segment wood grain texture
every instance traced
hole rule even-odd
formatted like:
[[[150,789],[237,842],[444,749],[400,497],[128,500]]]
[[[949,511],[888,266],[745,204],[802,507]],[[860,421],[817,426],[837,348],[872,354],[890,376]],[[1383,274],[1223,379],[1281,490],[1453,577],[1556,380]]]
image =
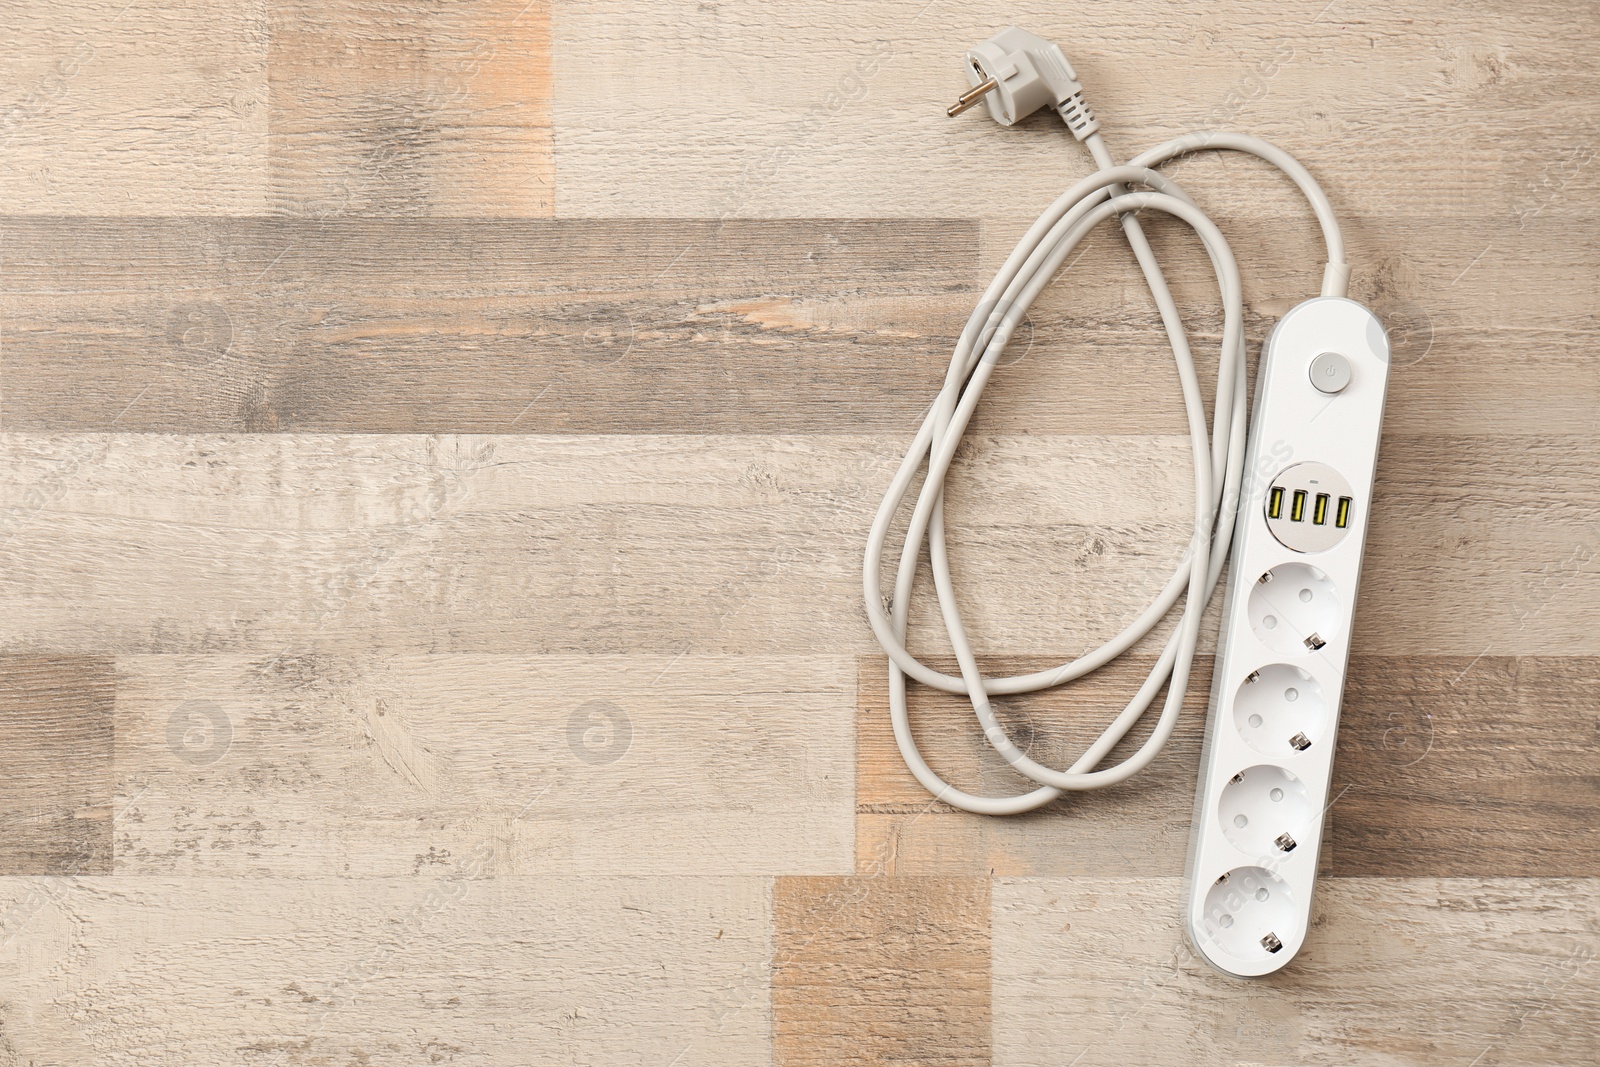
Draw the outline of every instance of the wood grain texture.
[[[538,652],[708,654],[865,652],[872,644],[857,607],[860,538],[893,462],[891,441],[875,437],[625,436],[458,438],[289,435],[13,437],[0,473],[15,527],[0,551],[0,586],[14,610],[0,623],[0,636],[14,644],[109,649],[120,653],[235,652],[270,657],[282,651]],[[1141,606],[1142,589],[1157,588],[1180,554],[1181,497],[1154,496],[1119,516],[1130,536],[1097,530],[1100,504],[1086,504],[1081,526],[1065,520],[1129,447],[1152,462],[1147,478],[1182,479],[1183,444],[1160,440],[1043,439],[1044,449],[999,450],[993,471],[1012,470],[1005,526],[954,527],[968,578],[994,592],[975,620],[988,648],[1007,642],[1080,642]],[[1121,594],[1073,614],[1024,592],[1040,581],[1082,579]],[[1072,454],[1084,461],[1049,488],[1016,478],[1030,465]],[[1039,509],[1040,537],[1018,538],[1011,507]]]
[[[860,660],[860,713],[856,736],[857,872],[882,869],[895,875],[996,876],[1091,874],[1161,875],[1182,872],[1209,684],[1211,656],[1197,663],[1183,713],[1172,738],[1149,769],[1115,789],[1074,795],[1037,812],[1005,819],[978,817],[934,801],[905,768],[889,723],[886,669],[880,657]],[[1046,765],[1066,767],[1123,707],[1154,663],[1151,657],[1126,657],[1078,684],[997,701],[996,711],[1014,742]],[[913,685],[908,702],[912,725],[925,760],[952,785],[984,795],[1009,795],[1033,788],[988,747],[966,700]],[[998,676],[1044,669],[1060,661],[1001,657],[984,665]],[[1138,730],[1111,752],[1109,763],[1125,758],[1149,731]],[[954,662],[934,661],[944,670],[954,670]]]
[[[270,5],[271,151],[271,207],[274,212],[318,219],[357,215],[548,217],[554,206],[553,132],[550,121],[549,3],[545,0],[482,0],[442,5],[413,5],[384,0],[272,0]]]
[[[0,587],[10,604],[0,634],[13,648],[111,653],[335,651],[786,654],[800,648],[825,656],[875,649],[858,607],[861,540],[904,438],[897,435],[457,437],[22,435],[1,437],[0,490],[10,529],[0,548]],[[1588,488],[1600,454],[1569,438],[1526,441],[1513,453],[1497,438],[1399,439],[1384,453],[1355,638],[1356,653],[1453,655],[1600,654],[1600,634],[1589,622],[1600,578],[1593,563],[1600,510]],[[1176,438],[1035,436],[988,441],[958,473],[950,498],[952,542],[970,628],[982,653],[1061,656],[1097,645],[1137,613],[1176,567],[1190,519],[1188,442]],[[919,599],[913,618],[924,651],[936,655],[930,598]],[[1204,652],[1215,644],[1215,622],[1205,627]]]
[[[873,876],[842,878],[790,877],[776,879],[773,891],[772,1036],[775,1067],[902,1064],[932,1067],[986,1067],[990,1062],[990,881],[986,878],[901,878]]]
[[[422,432],[526,433],[785,432],[907,426],[935,385],[966,312],[945,299],[970,287],[977,251],[977,228],[969,221],[552,222],[505,220],[11,220],[0,223],[4,245],[4,427],[15,430]]]
[[[1340,797],[1331,812],[1335,870],[1348,875],[1559,875],[1600,876],[1600,717],[1594,695],[1600,683],[1600,662],[1591,657],[1483,656],[1479,658],[1435,657],[1359,661],[1352,667],[1340,727],[1334,781]]]
[[[1121,158],[1192,129],[1243,128],[1289,148],[1328,186],[1344,218],[1509,216],[1528,201],[1551,162],[1584,150],[1600,103],[1588,89],[1593,35],[1569,5],[1547,0],[1468,10],[1441,0],[1388,9],[1340,0],[1252,0],[1186,10],[1151,1],[1071,12],[1045,0],[928,7],[924,0],[845,0],[820,21],[808,0],[713,8],[632,0],[607,0],[560,7],[554,24],[560,215],[633,214],[641,203],[662,215],[971,214],[1029,220],[1089,165],[1046,112],[1005,131],[975,113],[950,121],[943,108],[963,86],[959,65],[963,49],[1012,23],[1062,43]],[[1205,191],[1208,208],[1299,215],[1302,210],[1284,186],[1237,162],[1227,182]],[[1565,188],[1564,214],[1579,216],[1578,200],[1596,194],[1593,171]],[[671,109],[639,109],[636,100],[671,99]],[[628,57],[626,64],[593,61],[596,54]]]
[[[222,4],[193,0],[160,0],[131,3],[126,0],[55,0],[5,4],[6,55],[0,59],[0,215],[86,215],[257,214],[266,207],[268,100],[266,4],[261,0]]]
[[[1597,751],[1600,351],[1594,19],[1555,0],[1501,7],[1266,0],[1213,5],[774,0],[764,3],[316,0],[17,0],[5,6],[0,82],[0,1065],[19,1064],[1069,1064],[1593,1064],[1600,1025]],[[1123,787],[1010,821],[947,812],[910,784],[882,729],[882,665],[857,605],[865,528],[972,304],[1022,228],[1090,165],[1055,122],[944,118],[963,48],[1012,22],[1063,41],[1118,154],[1194,128],[1247,128],[1295,152],[1330,192],[1356,269],[1351,290],[1388,324],[1395,360],[1315,928],[1301,959],[1261,983],[1223,980],[1182,947],[1180,881],[1215,605],[1190,708],[1156,767]],[[1105,231],[1034,307],[973,425],[948,501],[962,606],[985,662],[1058,662],[1113,634],[1169,573],[1190,524],[1188,442],[1167,346],[1123,243]],[[1244,160],[1205,156],[1169,168],[1218,221],[1243,266],[1250,350],[1317,283],[1318,237],[1289,185]],[[1136,660],[1081,688],[1005,704],[1037,752],[1066,756],[1132,687]],[[1203,252],[1180,225],[1149,224],[1207,378],[1220,325]],[[913,709],[936,764],[965,781],[1004,786],[960,703],[918,695]],[[943,657],[925,595],[913,611],[918,654]]]
[[[908,428],[938,384],[951,345],[979,293],[979,232],[972,221],[417,220],[327,219],[0,219],[0,309],[5,317],[3,425],[14,430],[437,432],[832,432]],[[1596,434],[1600,331],[1584,300],[1600,280],[1600,227],[1539,216],[1471,230],[1434,218],[1352,222],[1356,291],[1390,326],[1396,364],[1386,425],[1390,434]],[[1183,433],[1186,426],[1165,337],[1122,248],[1105,235],[1086,248],[1066,283],[1047,290],[1011,348],[974,425],[974,433]],[[1302,220],[1221,220],[1250,271],[1248,328],[1254,352],[1282,312],[1312,292],[1317,237]],[[1150,226],[1209,376],[1220,323],[1204,254],[1174,225]],[[1462,268],[1491,241],[1503,251],[1462,276]],[[1532,265],[1507,275],[1506,258]]]
[[[1600,886],[1596,881],[1499,878],[1330,879],[1319,884],[1311,936],[1292,966],[1263,980],[1244,982],[1222,976],[1193,954],[1181,934],[1182,879],[1079,879],[1000,879],[994,884],[994,1064],[999,1065],[1126,1065],[1274,1063],[1359,1065],[1512,1064],[1593,1064],[1593,1037],[1600,1025],[1600,933],[1593,922]]]
[[[85,878],[66,885],[0,948],[6,998],[0,1009],[1,1047],[13,1063],[102,1065],[271,1064],[287,1067],[368,1062],[399,1065],[560,1063],[586,1059],[615,1063],[700,1063],[743,1067],[771,1062],[768,1030],[769,884],[763,879],[528,879],[504,876],[493,839],[486,839],[445,867],[402,878],[281,882],[249,878]],[[0,879],[0,901],[26,900],[35,882]]]
[[[0,655],[0,875],[88,875],[109,873],[112,861],[114,705],[117,697],[117,681],[111,660],[93,657]]]
[[[1340,718],[1338,751],[1320,867],[1325,877],[1467,875],[1492,870],[1505,876],[1600,876],[1600,758],[1593,740],[1600,727],[1591,694],[1600,678],[1600,662],[1592,657],[1392,657],[1352,656]],[[1000,820],[974,816],[933,801],[904,767],[888,723],[886,671],[879,657],[860,659],[856,753],[857,871],[884,869],[899,875],[1094,876],[1176,876],[1184,869],[1211,667],[1209,656],[1197,664],[1186,709],[1171,740],[1148,771],[1111,791],[1072,796],[1030,815]],[[1146,674],[1150,660],[1127,659],[1071,687],[999,701],[995,707],[1016,743],[1050,766],[1067,767],[1121,707]],[[925,759],[957,786],[998,795],[1027,787],[984,742],[965,701],[913,686],[909,709]],[[1059,661],[998,658],[988,668],[998,675],[1042,670]],[[1138,731],[1111,753],[1112,762],[1131,751],[1144,734]]]
[[[123,657],[116,773],[130,797],[115,823],[116,873],[137,876],[227,876],[253,878],[406,877],[449,869],[483,840],[493,842],[497,872],[509,876],[767,875],[851,871],[851,662],[809,657],[431,655],[399,657],[346,657],[291,652],[248,659],[215,655]]]

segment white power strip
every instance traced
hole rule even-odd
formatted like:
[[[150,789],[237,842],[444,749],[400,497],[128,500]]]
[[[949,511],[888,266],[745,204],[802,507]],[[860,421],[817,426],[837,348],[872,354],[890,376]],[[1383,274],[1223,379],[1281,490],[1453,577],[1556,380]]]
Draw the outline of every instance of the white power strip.
[[[939,801],[987,816],[1023,813],[1075,792],[1120,783],[1148,765],[1171,735],[1183,704],[1204,610],[1238,534],[1190,857],[1189,930],[1198,950],[1227,974],[1259,976],[1284,965],[1305,938],[1386,379],[1387,346],[1377,319],[1346,297],[1349,272],[1332,206],[1312,176],[1285,151],[1258,139],[1235,133],[1199,133],[1169,141],[1119,166],[1110,155],[1072,68],[1059,48],[1032,34],[1010,27],[966,53],[968,90],[950,110],[952,116],[983,103],[996,122],[1010,126],[1042,107],[1054,109],[1100,168],[1058,198],[1019,241],[967,322],[944,381],[873,521],[864,559],[864,609],[888,658],[890,710],[896,741],[910,771]],[[1142,270],[1168,335],[1188,419],[1195,474],[1195,532],[1174,575],[1141,613],[1105,645],[1058,667],[1012,678],[984,675],[962,622],[945,542],[943,490],[964,431],[1016,327],[1073,250],[1101,222],[1117,218]],[[1207,149],[1241,151],[1272,164],[1295,183],[1313,208],[1327,248],[1319,296],[1298,306],[1278,325],[1260,366],[1254,433],[1246,437],[1246,366],[1240,274],[1224,235],[1178,184],[1154,168],[1173,158]],[[1043,766],[1010,740],[990,698],[1048,688],[1087,675],[1133,647],[1176,609],[1179,621],[1145,682],[1095,742],[1066,770]],[[1008,796],[973,795],[943,780],[919,753],[905,706],[908,680],[968,697],[987,743],[1036,788]],[[1195,365],[1178,310],[1138,218],[1139,211],[1167,213],[1188,225],[1205,245],[1222,294],[1223,322],[1212,427],[1208,428]],[[905,648],[910,599],[925,544],[944,626],[961,672],[947,675],[922,663]],[[880,583],[887,539],[920,474],[890,597]],[[1136,726],[1165,689],[1161,711],[1147,738],[1121,763],[1100,767],[1110,751]]]
[[[1188,924],[1194,946],[1217,968],[1240,977],[1277,971],[1296,953],[1306,935],[1330,785],[1336,730],[1366,531],[1389,363],[1389,348],[1381,324],[1365,307],[1344,298],[1316,298],[1293,308],[1275,327],[1259,365],[1246,469],[1250,474],[1241,500],[1191,837]]]

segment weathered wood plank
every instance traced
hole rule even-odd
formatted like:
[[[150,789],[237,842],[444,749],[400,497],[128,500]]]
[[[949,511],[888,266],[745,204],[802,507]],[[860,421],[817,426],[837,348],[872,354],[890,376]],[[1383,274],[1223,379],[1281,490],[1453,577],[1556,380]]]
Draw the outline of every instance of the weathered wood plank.
[[[1182,11],[1151,1],[1069,12],[1043,0],[954,12],[914,0],[834,3],[823,20],[809,0],[788,0],[732,10],[625,0],[563,6],[555,30],[555,115],[560,135],[558,214],[737,215],[989,214],[1014,220],[1030,217],[1091,166],[1058,121],[1043,112],[1015,129],[999,130],[978,112],[950,121],[943,108],[964,85],[961,52],[1009,22],[1057,40],[1074,63],[1113,152],[1124,157],[1190,129],[1244,128],[1292,150],[1330,190],[1343,217],[1381,220],[1403,215],[1510,217],[1535,206],[1581,218],[1596,189],[1593,168],[1567,183],[1562,165],[1594,158],[1586,132],[1600,119],[1600,101],[1587,90],[1594,35],[1578,29],[1571,6],[1550,0],[1470,10],[1439,0],[1388,10],[1329,0],[1253,0]],[[1203,190],[1207,204],[1257,215],[1303,213],[1288,185],[1245,164],[1228,163]],[[671,101],[667,108],[640,108],[640,100]]]
[[[88,875],[109,873],[112,864],[113,712],[117,697],[117,680],[111,661],[99,657],[0,655],[0,875]]]
[[[266,207],[268,139],[267,28],[262,0],[233,4],[164,0],[130,3],[125,0],[65,0],[5,5],[6,54],[0,68],[0,215],[85,215],[256,214]]]
[[[271,210],[317,220],[353,214],[425,216],[547,216],[553,211],[555,174],[550,106],[549,3],[545,0],[472,0],[468,3],[416,6],[377,0],[272,0],[269,8],[271,101]]]
[[[1600,943],[1592,919],[1600,903],[1600,883],[1590,879],[1331,879],[1319,885],[1310,940],[1290,967],[1263,980],[1245,982],[1222,976],[1192,953],[1181,933],[1182,879],[997,880],[994,889],[994,1063],[1014,1067],[1038,1065],[1300,1063],[1394,1067],[1439,1063],[1587,1065],[1593,1063],[1593,1036],[1600,1027]]]
[[[496,876],[497,843],[487,837],[471,851],[417,877],[311,882],[258,879],[82,879],[58,886],[58,895],[0,948],[6,996],[0,1014],[8,1054],[20,1062],[98,1065],[208,1063],[298,1065],[373,1062],[420,1067],[442,1063],[555,1063],[590,1057],[612,1063],[769,1064],[770,890],[766,879],[530,879]],[[36,880],[0,880],[0,901],[17,902],[38,891]]]
[[[456,863],[484,839],[495,843],[497,871],[507,876],[570,875],[848,873],[852,868],[852,662],[812,657],[442,655],[374,658],[290,654],[277,659],[212,656],[124,657],[116,772],[131,800],[115,822],[116,873],[136,876],[407,877]]]
[[[368,438],[310,436],[33,438],[12,436],[0,474],[13,525],[0,551],[0,586],[13,608],[0,624],[0,637],[24,648],[60,642],[121,653],[335,651],[662,653],[853,653],[874,647],[859,614],[858,553],[875,499],[892,468],[891,443],[871,438],[640,437]],[[987,643],[1080,641],[1137,608],[1147,586],[1180,556],[1182,442],[1132,439],[1043,439],[997,450],[984,497],[1003,501],[1004,525],[953,525],[968,578],[998,597],[973,616]],[[1131,454],[1146,461],[1145,485],[1174,484],[1174,493],[1132,503],[1114,537],[1100,526],[1102,484],[1115,480],[1115,457]],[[1092,580],[1092,592],[1071,612],[1022,592],[1040,581],[1070,582],[1069,574]],[[1040,463],[1061,463],[1062,474],[1048,489],[1021,476]],[[1043,536],[1024,536],[1010,525],[1033,508]],[[1073,525],[1067,516],[1080,502],[1091,525]]]
[[[1492,870],[1505,876],[1600,876],[1600,754],[1594,746],[1594,689],[1600,682],[1600,661],[1592,657],[1390,656],[1353,656],[1340,721],[1330,823],[1321,859],[1324,876],[1456,876]],[[905,769],[888,724],[885,668],[878,657],[862,657],[859,678],[860,717],[856,733],[857,868],[907,875],[1092,876],[1159,876],[1183,873],[1211,668],[1209,657],[1198,664],[1183,719],[1165,749],[1150,769],[1118,788],[1070,797],[1031,815],[1002,819],[975,816],[935,803]],[[1014,739],[1048,765],[1064,767],[1101,731],[1143,679],[1149,660],[1115,663],[1083,683],[996,704]],[[965,702],[913,686],[909,711],[926,759],[959,786],[987,793],[1021,792],[1026,784],[987,747]],[[1060,661],[995,659],[996,674],[1040,670]],[[1117,759],[1145,734],[1139,732],[1112,754]]]
[[[1351,875],[1565,875],[1600,876],[1600,749],[1595,744],[1600,663],[1591,657],[1488,656],[1381,660],[1381,669],[1362,669],[1373,660],[1364,658],[1352,668],[1334,777],[1339,797],[1331,812],[1336,872]]]
[[[907,432],[936,389],[953,340],[979,292],[976,224],[956,220],[704,222],[677,220],[502,221],[345,219],[318,220],[12,219],[1,221],[5,389],[0,417],[10,430],[437,432]],[[1387,218],[1357,259],[1356,293],[1390,323],[1395,354],[1390,433],[1592,434],[1600,389],[1600,328],[1586,302],[1600,257],[1600,229],[1549,218],[1470,231],[1451,221]],[[1181,433],[1186,429],[1166,340],[1121,246],[1103,238],[1038,303],[1000,370],[973,432]],[[1304,225],[1239,221],[1237,252],[1250,267],[1249,336],[1258,345],[1281,313],[1311,292],[1319,253]],[[1208,377],[1218,324],[1204,255],[1171,226],[1154,229]],[[1450,283],[1491,238],[1506,252]],[[1505,261],[1532,264],[1504,277]]]
[[[910,425],[927,403],[965,311],[943,306],[946,294],[966,290],[976,258],[976,224],[960,221],[665,222],[348,220],[54,221],[11,220],[5,223],[5,427],[68,430],[403,432],[772,432]]]
[[[8,524],[0,555],[0,589],[10,602],[0,633],[13,649],[117,653],[340,651],[662,653],[857,653],[877,648],[858,612],[861,541],[904,439],[875,436],[616,436],[449,438],[286,435],[168,437],[137,435],[6,436],[0,482]],[[1600,654],[1589,610],[1600,578],[1591,562],[1600,509],[1591,492],[1595,444],[1572,438],[1525,440],[1513,451],[1499,438],[1425,438],[1387,440],[1355,640],[1357,654]],[[980,442],[951,492],[951,536],[969,625],[984,654],[1065,656],[1105,639],[1136,613],[1176,566],[1190,524],[1188,443],[1178,438],[1031,436]],[[916,603],[917,647],[938,654],[929,596]]]
[[[773,1063],[779,1067],[819,1064],[828,1067],[897,1063],[947,1067],[985,1067],[990,1061],[990,881],[986,878],[783,878],[774,884],[771,984]]]
[[[906,771],[889,724],[886,670],[880,657],[864,657],[860,662],[860,717],[856,733],[857,869],[861,872],[883,869],[896,875],[1054,875],[1103,873],[1154,875],[1180,873],[1187,839],[1209,682],[1211,656],[1198,663],[1178,728],[1152,766],[1119,788],[1069,797],[1040,811],[1006,819],[977,816],[937,803]],[[1122,659],[1078,684],[996,701],[996,709],[1014,741],[1047,766],[1066,767],[1104,729],[1145,677],[1152,659]],[[966,701],[913,685],[909,703],[912,725],[925,759],[951,783],[987,796],[1027,792],[1033,785],[1014,772],[986,744]],[[988,665],[998,675],[1043,669],[1060,662],[1002,657]],[[1108,762],[1124,759],[1148,732],[1145,728],[1118,746]]]

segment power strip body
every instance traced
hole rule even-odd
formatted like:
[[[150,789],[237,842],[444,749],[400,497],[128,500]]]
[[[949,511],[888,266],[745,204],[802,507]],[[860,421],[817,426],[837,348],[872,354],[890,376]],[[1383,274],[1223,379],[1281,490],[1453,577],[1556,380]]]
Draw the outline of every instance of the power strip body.
[[[1194,948],[1218,970],[1243,978],[1277,971],[1295,955],[1306,937],[1323,831],[1354,608],[1365,541],[1389,365],[1388,343],[1380,321],[1362,305],[1340,297],[1318,297],[1292,308],[1273,330],[1260,364],[1193,823],[1188,867],[1187,924]]]

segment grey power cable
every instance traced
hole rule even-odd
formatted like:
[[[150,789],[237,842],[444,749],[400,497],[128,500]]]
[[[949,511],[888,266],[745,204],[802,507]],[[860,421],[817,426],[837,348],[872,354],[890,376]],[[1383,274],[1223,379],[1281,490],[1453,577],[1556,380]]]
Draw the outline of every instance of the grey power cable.
[[[1204,610],[1227,558],[1237,509],[1246,439],[1246,365],[1240,277],[1232,252],[1220,230],[1175,182],[1152,168],[1196,151],[1223,149],[1253,154],[1284,172],[1310,201],[1328,247],[1321,294],[1344,296],[1348,278],[1341,236],[1330,203],[1308,171],[1283,150],[1253,137],[1231,133],[1196,133],[1169,141],[1118,167],[1113,161],[1069,64],[1055,45],[1013,27],[968,54],[974,88],[951,110],[954,114],[984,100],[995,119],[1010,126],[1041,106],[1053,106],[1101,168],[1062,194],[1024,234],[983,295],[960,336],[941,388],[890,485],[867,538],[864,573],[865,608],[873,631],[889,658],[890,711],[896,741],[911,773],[940,801],[980,814],[1015,814],[1038,808],[1070,790],[1090,790],[1124,781],[1149,764],[1169,740],[1184,700]],[[1093,651],[1049,670],[1011,677],[984,677],[962,621],[948,557],[943,493],[956,450],[998,361],[1034,300],[1090,231],[1115,214],[1148,283],[1171,345],[1185,406],[1195,471],[1194,531],[1180,565],[1159,593],[1120,633]],[[1087,675],[1125,653],[1170,613],[1181,597],[1183,603],[1176,628],[1144,683],[1094,743],[1065,771],[1034,761],[1006,735],[989,698],[1047,689]],[[997,798],[968,793],[943,780],[923,759],[911,731],[906,704],[907,680],[969,697],[986,740],[1013,769],[1038,785],[1027,792]],[[1208,431],[1197,372],[1179,313],[1135,211],[1157,210],[1181,219],[1202,239],[1218,281],[1224,313],[1212,431]],[[923,665],[905,646],[912,589],[924,540],[944,625],[961,672],[952,676]],[[919,471],[926,473],[916,495],[889,602],[882,600],[881,573],[890,528],[906,502]],[[1168,692],[1152,733],[1128,759],[1103,770],[1098,765],[1143,717],[1164,686]]]

